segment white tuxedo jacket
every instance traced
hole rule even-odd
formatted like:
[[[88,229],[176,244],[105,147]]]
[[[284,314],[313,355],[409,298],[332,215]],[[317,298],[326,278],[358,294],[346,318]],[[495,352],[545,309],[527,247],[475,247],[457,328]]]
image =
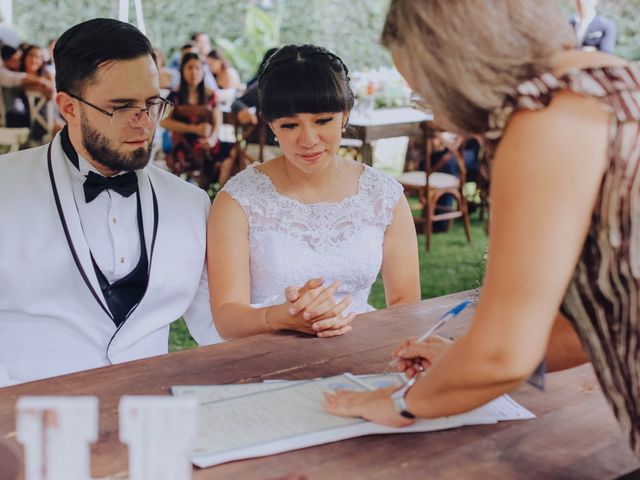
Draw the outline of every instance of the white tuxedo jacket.
[[[66,157],[57,136],[50,145],[0,156],[0,387],[9,385],[166,353],[168,349],[169,324],[184,315],[191,333],[199,344],[221,342],[211,318],[205,263],[206,223],[210,202],[203,191],[154,166],[137,171],[147,253],[149,260],[149,282],[146,294],[118,329],[113,322],[96,276],[73,196]]]

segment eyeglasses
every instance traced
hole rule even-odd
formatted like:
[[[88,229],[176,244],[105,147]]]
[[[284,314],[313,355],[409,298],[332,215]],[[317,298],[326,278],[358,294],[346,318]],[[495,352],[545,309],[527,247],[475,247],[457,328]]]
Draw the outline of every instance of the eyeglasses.
[[[132,125],[139,122],[143,113],[145,112],[150,122],[154,123],[164,119],[169,115],[171,103],[167,100],[160,97],[147,103],[147,107],[143,108],[136,106],[128,106],[116,107],[109,111],[99,107],[87,101],[81,97],[67,91],[68,95],[77,100],[110,117],[112,123]]]

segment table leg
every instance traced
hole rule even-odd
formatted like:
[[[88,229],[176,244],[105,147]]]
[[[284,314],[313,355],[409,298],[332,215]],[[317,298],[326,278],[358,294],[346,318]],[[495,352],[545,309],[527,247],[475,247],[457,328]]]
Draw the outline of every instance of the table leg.
[[[372,166],[373,158],[373,149],[371,143],[367,142],[363,142],[362,147],[362,158],[363,162],[367,165]]]

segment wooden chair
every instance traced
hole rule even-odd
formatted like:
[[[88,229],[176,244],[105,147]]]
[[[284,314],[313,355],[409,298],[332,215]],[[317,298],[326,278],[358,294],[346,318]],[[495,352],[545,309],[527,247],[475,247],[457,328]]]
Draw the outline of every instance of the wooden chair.
[[[464,139],[460,138],[446,146],[448,151],[455,157],[459,170],[459,177],[450,174],[433,171],[437,168],[431,167],[430,158],[435,135],[430,125],[425,122],[422,126],[425,140],[424,151],[424,171],[405,172],[397,178],[408,193],[416,193],[418,197],[421,216],[414,218],[417,230],[421,228],[425,235],[427,251],[430,251],[433,228],[433,222],[446,220],[450,221],[456,218],[463,218],[465,233],[468,241],[471,242],[470,229],[470,223],[467,202],[462,190],[466,180],[466,168],[462,151]],[[438,200],[448,195],[453,197],[456,204],[452,207],[437,205]]]
[[[29,138],[30,132],[29,128],[25,127],[21,128],[10,128],[0,127],[0,153],[6,153],[18,151],[22,146],[26,144]]]
[[[53,137],[55,122],[55,112],[53,100],[47,98],[42,93],[28,89],[25,93],[28,105],[30,122],[30,136],[27,143],[29,147],[38,146],[50,142]]]
[[[236,114],[232,114],[232,124],[234,129],[235,139],[236,165],[237,172],[243,169],[247,166],[257,161],[261,163],[264,161],[264,152],[266,141],[266,124],[258,117],[258,124],[244,124],[240,123]],[[257,132],[259,151],[257,158],[252,157],[247,151],[250,137],[256,134]]]
[[[341,138],[340,148],[341,156],[351,158],[356,161],[362,163],[363,161],[362,149],[363,143],[361,140],[353,138],[345,137]]]

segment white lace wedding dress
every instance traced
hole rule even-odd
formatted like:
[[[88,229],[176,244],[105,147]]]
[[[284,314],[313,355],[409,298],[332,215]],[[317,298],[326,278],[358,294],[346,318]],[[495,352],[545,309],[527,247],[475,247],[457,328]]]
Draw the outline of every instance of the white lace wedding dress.
[[[336,280],[343,282],[335,297],[339,299],[350,294],[353,300],[346,311],[359,313],[375,310],[367,303],[371,287],[376,279],[382,263],[384,233],[392,218],[393,211],[403,191],[401,185],[392,178],[373,168],[366,166],[360,177],[358,193],[337,203],[305,204],[278,193],[268,176],[257,170],[255,163],[232,178],[223,189],[241,206],[247,217],[249,225],[251,300],[252,305],[268,305],[284,302],[284,289],[288,286],[303,286],[310,278],[323,277],[326,285]]]

